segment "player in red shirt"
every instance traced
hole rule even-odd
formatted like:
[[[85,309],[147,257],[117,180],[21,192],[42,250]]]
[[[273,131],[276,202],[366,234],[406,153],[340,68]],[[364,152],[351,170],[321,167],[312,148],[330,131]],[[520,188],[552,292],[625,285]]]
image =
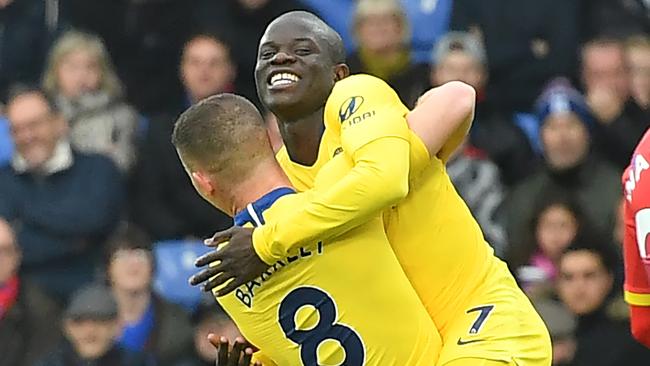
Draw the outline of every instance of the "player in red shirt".
[[[630,165],[626,170],[623,176],[623,184],[625,196],[624,207],[625,232],[624,241],[625,283],[625,299],[631,307],[631,327],[634,338],[650,348],[650,170],[650,131],[648,129],[634,152]]]

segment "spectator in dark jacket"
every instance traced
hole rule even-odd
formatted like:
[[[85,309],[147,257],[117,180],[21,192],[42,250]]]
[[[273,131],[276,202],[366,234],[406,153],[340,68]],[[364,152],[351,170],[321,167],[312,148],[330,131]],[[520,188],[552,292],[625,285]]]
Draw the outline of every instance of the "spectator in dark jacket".
[[[617,317],[612,310],[610,296],[614,289],[614,274],[617,258],[614,248],[596,242],[577,239],[564,253],[559,260],[559,276],[557,282],[558,295],[566,307],[578,320],[575,335],[577,346],[571,366],[638,366],[647,365],[650,358],[650,352],[632,338],[626,320]]]
[[[508,237],[513,246],[526,240],[529,224],[532,220],[534,208],[530,203],[550,191],[562,193],[575,198],[588,221],[593,225],[596,232],[604,237],[611,235],[615,219],[615,207],[620,198],[620,172],[590,152],[590,130],[594,123],[582,96],[565,82],[559,81],[549,87],[539,100],[537,114],[541,123],[540,133],[544,151],[544,163],[534,174],[515,187],[507,201],[508,211]]]
[[[583,8],[582,15],[583,31],[583,42],[603,35],[614,35],[618,37],[625,37],[636,34],[650,33],[650,3],[645,0],[581,0]]]
[[[485,88],[488,81],[486,53],[480,39],[468,32],[451,32],[442,38],[435,48],[433,55],[433,65],[428,80],[431,86],[438,86],[450,81],[457,80],[467,83],[477,89],[477,102],[475,117],[469,137],[470,145],[483,150],[492,161],[499,167],[504,184],[508,186],[513,186],[531,173],[535,166],[536,159],[527,137],[521,129],[514,123],[512,115],[501,113],[491,102],[491,97],[487,93]],[[417,93],[418,97],[426,88],[422,88]]]
[[[235,82],[235,88],[238,92],[259,105],[255,87],[254,72],[257,56],[257,45],[267,25],[276,17],[291,10],[309,10],[306,6],[297,0],[223,0],[219,1],[207,0],[200,0],[194,8],[196,22],[201,31],[206,31],[214,33],[221,37],[232,47],[231,51],[233,59],[237,65],[237,76]]]
[[[229,227],[232,223],[231,219],[204,201],[195,191],[181,164],[175,149],[171,143],[171,136],[175,120],[180,113],[191,104],[216,93],[233,91],[233,84],[236,67],[230,56],[229,49],[223,42],[213,36],[201,34],[191,38],[185,46],[180,66],[181,79],[185,87],[186,97],[180,101],[168,112],[155,116],[150,122],[149,129],[139,152],[140,160],[134,174],[132,185],[131,206],[132,220],[145,229],[154,240],[182,239],[189,236],[200,237],[210,236],[216,231]]]
[[[16,150],[10,166],[0,169],[0,215],[15,225],[23,256],[22,274],[59,299],[64,300],[76,289],[83,284],[91,281],[101,261],[102,244],[117,222],[121,211],[122,195],[122,185],[120,173],[111,161],[103,156],[78,153],[72,149],[66,137],[67,123],[53,104],[49,102],[41,91],[27,89],[16,92],[7,105],[7,113]]]
[[[36,287],[23,279],[18,275],[21,253],[13,231],[7,222],[0,218],[0,362],[1,366],[31,366],[36,361],[52,350],[59,340],[58,313],[56,305]]]
[[[192,339],[192,332],[189,317],[180,307],[169,303],[153,294],[154,260],[150,242],[145,233],[131,225],[120,228],[110,242],[107,259],[107,277],[118,306],[118,317],[122,327],[118,334],[118,343],[122,348],[135,352],[143,352],[154,357],[158,366],[174,365],[190,350]]]
[[[628,165],[634,149],[650,124],[650,111],[641,109],[631,96],[629,68],[626,59],[624,44],[619,40],[603,38],[590,41],[582,48],[582,75],[586,98],[597,122],[594,127],[594,147],[597,152],[620,169],[624,169]]]
[[[409,45],[410,37],[410,28],[405,12],[398,0],[362,0],[357,3],[354,13],[353,24],[354,36],[357,42],[357,50],[349,56],[347,62],[352,73],[366,73],[381,78],[389,83],[404,101],[407,96],[407,92],[412,88],[412,84],[426,78],[427,66],[413,64]]]
[[[577,59],[576,50],[579,44],[581,10],[578,1],[554,0],[541,1],[537,0],[455,0],[452,15],[452,30],[472,30],[482,35],[487,51],[490,80],[487,92],[504,112],[525,112],[530,110],[535,100],[549,80],[558,76],[572,76],[576,73]]]
[[[141,354],[123,349],[115,343],[115,337],[119,330],[116,302],[108,289],[100,285],[91,285],[81,289],[75,293],[64,314],[63,325],[65,339],[56,350],[36,365],[41,366],[146,366],[155,364],[150,362]]]
[[[11,84],[17,82],[35,83],[39,79],[46,53],[50,43],[55,34],[58,27],[58,18],[55,11],[56,7],[50,6],[55,2],[51,0],[2,0],[0,4],[0,101],[5,100]]]

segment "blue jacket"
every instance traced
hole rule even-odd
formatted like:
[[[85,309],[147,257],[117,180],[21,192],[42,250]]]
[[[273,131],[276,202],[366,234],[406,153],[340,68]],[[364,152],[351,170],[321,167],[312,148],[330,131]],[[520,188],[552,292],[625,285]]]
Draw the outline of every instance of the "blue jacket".
[[[23,273],[57,297],[64,299],[81,284],[91,281],[97,265],[101,263],[102,245],[104,240],[118,222],[121,212],[123,189],[120,173],[110,160],[104,156],[74,153],[74,163],[69,169],[47,176],[37,176],[29,173],[17,174],[10,165],[0,169],[0,216],[13,223],[17,231],[18,241],[23,253]]]

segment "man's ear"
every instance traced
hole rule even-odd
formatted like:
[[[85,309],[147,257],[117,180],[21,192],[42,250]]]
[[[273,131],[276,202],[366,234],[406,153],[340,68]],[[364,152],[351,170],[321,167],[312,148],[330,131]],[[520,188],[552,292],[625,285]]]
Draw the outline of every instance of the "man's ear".
[[[204,194],[210,195],[214,192],[215,188],[210,180],[206,175],[198,171],[190,173],[198,189]]]
[[[342,63],[335,65],[335,81],[339,81],[349,76],[350,74],[350,70],[347,64],[343,63]]]

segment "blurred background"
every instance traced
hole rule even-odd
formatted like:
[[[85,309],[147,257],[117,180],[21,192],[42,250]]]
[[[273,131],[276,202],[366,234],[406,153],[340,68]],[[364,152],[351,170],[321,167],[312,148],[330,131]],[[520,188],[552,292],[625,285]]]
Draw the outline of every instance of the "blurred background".
[[[0,0],[0,356],[0,365],[75,365],[87,359],[98,365],[156,365],[185,366],[214,364],[214,352],[204,337],[210,332],[234,337],[238,331],[214,301],[186,284],[196,257],[207,251],[200,240],[231,225],[231,220],[208,205],[194,191],[169,140],[176,116],[191,104],[219,91],[243,94],[259,106],[253,76],[258,42],[268,22],[286,11],[300,9],[316,13],[344,37],[351,71],[379,76],[394,87],[409,108],[426,89],[457,79],[472,85],[478,92],[476,119],[465,144],[448,163],[448,172],[500,258],[505,260],[546,321],[553,336],[555,365],[649,365],[650,355],[630,336],[627,309],[623,302],[621,174],[641,136],[650,125],[650,0],[47,0]],[[265,112],[273,145],[281,144],[273,115]]]

